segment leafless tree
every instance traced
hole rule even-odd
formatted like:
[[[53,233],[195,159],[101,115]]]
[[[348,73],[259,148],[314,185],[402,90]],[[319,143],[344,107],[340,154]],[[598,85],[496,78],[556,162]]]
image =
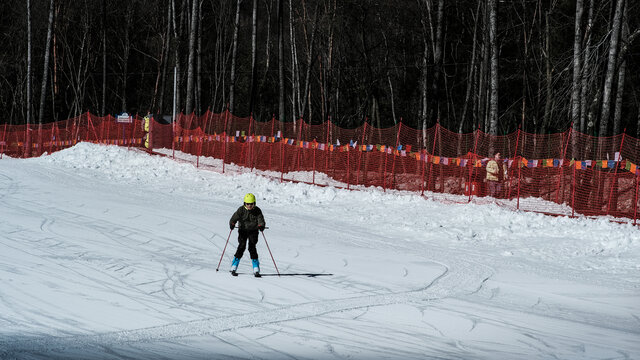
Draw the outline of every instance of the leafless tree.
[[[196,56],[196,40],[198,24],[198,18],[199,0],[192,0],[192,4],[190,16],[189,46],[188,51],[188,62],[186,94],[186,101],[185,110],[186,114],[190,114],[195,110],[193,109],[194,89],[195,58]]]
[[[28,126],[31,122],[31,112],[32,104],[31,106],[32,93],[31,86],[32,72],[31,68],[32,64],[32,35],[31,12],[31,0],[26,0],[27,12],[27,81],[26,90],[27,88],[26,97],[26,123]]]
[[[488,0],[489,14],[489,34],[491,51],[490,72],[491,76],[490,87],[491,91],[490,102],[490,111],[489,115],[490,129],[489,133],[495,135],[497,134],[498,120],[498,80],[499,76],[498,67],[498,56],[497,33],[497,7],[496,0]]]
[[[229,99],[229,111],[233,112],[234,106],[235,85],[236,75],[236,60],[238,44],[238,37],[240,17],[240,6],[243,0],[237,0],[236,5],[235,21],[234,25],[233,46],[232,54],[231,59],[231,73]]]
[[[580,118],[580,101],[579,101],[581,78],[580,80],[581,72],[581,60],[582,24],[582,17],[584,9],[583,0],[576,0],[576,11],[574,31],[573,69],[572,93],[571,100],[571,118],[574,125],[578,125]]]
[[[615,14],[613,19],[613,23],[611,27],[611,35],[609,45],[609,52],[602,95],[602,108],[600,118],[600,125],[599,136],[605,136],[608,134],[608,128],[610,113],[611,96],[616,67],[618,51],[618,44],[620,36],[620,32],[622,21],[623,8],[625,0],[616,0]]]

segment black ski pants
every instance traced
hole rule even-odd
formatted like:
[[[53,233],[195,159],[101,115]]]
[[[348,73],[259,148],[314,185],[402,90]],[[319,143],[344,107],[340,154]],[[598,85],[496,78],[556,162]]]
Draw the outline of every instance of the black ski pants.
[[[258,259],[258,255],[256,247],[258,240],[259,230],[244,231],[246,230],[239,230],[238,235],[238,246],[236,252],[234,256],[239,259],[242,258],[244,252],[247,246],[247,240],[249,244],[249,251],[251,259]]]

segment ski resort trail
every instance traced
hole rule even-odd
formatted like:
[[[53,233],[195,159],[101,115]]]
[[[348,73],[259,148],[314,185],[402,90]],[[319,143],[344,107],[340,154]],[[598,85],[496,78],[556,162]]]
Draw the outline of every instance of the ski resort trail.
[[[427,201],[415,195],[365,189],[353,192],[271,181],[249,174],[218,174],[136,152],[88,144],[59,155],[29,160],[6,159],[0,162],[0,224],[2,248],[0,310],[0,359],[200,359],[211,358],[418,359],[429,358],[464,359],[632,358],[640,354],[637,268],[637,230],[610,223],[548,218],[487,207],[449,206]],[[258,200],[270,227],[265,233],[281,274],[278,278],[262,238],[258,245],[264,278],[250,276],[249,260],[243,257],[237,278],[226,272],[237,235],[233,232],[219,272],[214,271],[229,235],[227,221],[245,192],[261,193]],[[606,232],[611,240],[598,239]]]

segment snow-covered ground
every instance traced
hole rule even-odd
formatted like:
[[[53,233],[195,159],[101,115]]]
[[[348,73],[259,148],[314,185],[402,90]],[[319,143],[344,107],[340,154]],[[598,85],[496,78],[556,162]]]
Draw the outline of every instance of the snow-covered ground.
[[[600,219],[550,217],[532,213],[516,212],[492,205],[445,204],[408,193],[370,189],[353,191],[276,181],[226,165],[225,174],[197,168],[193,165],[124,148],[82,143],[70,149],[35,159],[3,158],[0,163],[0,359],[605,359],[640,359],[640,229]],[[248,191],[255,194],[268,222],[265,235],[281,276],[277,273],[262,236],[258,245],[264,278],[251,277],[247,253],[241,261],[238,278],[227,273],[238,235],[233,231],[218,273],[217,265],[229,234],[228,221]]]

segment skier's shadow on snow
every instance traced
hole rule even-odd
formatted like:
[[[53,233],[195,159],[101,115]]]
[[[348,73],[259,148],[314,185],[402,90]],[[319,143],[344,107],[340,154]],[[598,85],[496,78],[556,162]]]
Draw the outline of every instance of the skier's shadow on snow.
[[[279,274],[275,273],[270,273],[268,274],[261,274],[262,277],[273,276],[282,276],[280,277],[289,276],[313,277],[328,276],[333,276],[333,274],[329,273],[283,273]]]

